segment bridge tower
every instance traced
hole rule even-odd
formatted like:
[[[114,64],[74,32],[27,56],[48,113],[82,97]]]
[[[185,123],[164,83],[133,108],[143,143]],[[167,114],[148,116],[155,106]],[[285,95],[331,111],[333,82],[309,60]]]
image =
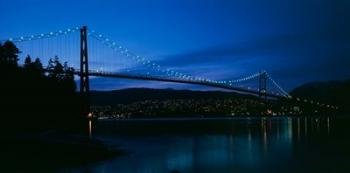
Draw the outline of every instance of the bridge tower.
[[[88,52],[87,33],[87,28],[88,27],[84,26],[80,29],[80,75],[80,92],[86,101],[86,110],[83,110],[87,113],[91,112],[90,111],[90,92],[89,79],[88,56]]]
[[[259,96],[260,98],[265,100],[266,102],[267,100],[267,73],[266,71],[262,71],[259,76]]]

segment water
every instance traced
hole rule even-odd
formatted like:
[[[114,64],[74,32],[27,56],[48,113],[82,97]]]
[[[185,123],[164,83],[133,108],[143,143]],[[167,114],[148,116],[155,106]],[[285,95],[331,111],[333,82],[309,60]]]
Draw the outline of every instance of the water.
[[[113,159],[62,171],[67,172],[81,172],[102,173],[109,172],[132,173],[165,173],[175,171],[182,173],[192,173],[197,172],[201,173],[264,172],[350,172],[350,150],[349,119],[330,116],[331,117],[311,117],[290,118],[286,117],[272,118],[245,118],[223,119],[185,119],[163,120],[134,120],[126,121],[108,120],[90,124],[92,136],[105,141],[111,146],[125,150],[127,154]]]

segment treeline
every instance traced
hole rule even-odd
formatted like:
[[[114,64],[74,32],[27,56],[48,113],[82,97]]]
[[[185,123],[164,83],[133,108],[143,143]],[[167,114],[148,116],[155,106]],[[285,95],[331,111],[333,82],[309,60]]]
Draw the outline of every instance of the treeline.
[[[76,85],[74,79],[74,69],[68,66],[67,62],[61,63],[57,56],[49,60],[46,70],[39,58],[33,60],[29,55],[25,58],[23,67],[18,65],[20,51],[13,42],[8,41],[0,45],[0,82],[1,80],[0,91],[1,100],[0,109],[0,114],[3,124],[0,128],[10,129],[14,131],[23,130],[39,130],[57,128],[79,127],[78,123],[83,117],[82,113],[84,109],[84,102],[76,92]]]

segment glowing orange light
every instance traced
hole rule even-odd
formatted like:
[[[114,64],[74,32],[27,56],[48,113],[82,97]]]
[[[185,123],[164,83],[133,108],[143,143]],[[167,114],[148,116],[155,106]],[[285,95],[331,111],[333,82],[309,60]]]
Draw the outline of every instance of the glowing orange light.
[[[272,110],[268,109],[267,112],[267,114],[272,114]]]

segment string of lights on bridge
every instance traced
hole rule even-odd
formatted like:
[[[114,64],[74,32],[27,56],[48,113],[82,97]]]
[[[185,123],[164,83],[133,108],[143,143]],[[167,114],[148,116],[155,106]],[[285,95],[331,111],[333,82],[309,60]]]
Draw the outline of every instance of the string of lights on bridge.
[[[75,28],[70,28],[63,30],[54,31],[46,33],[36,34],[37,35],[23,36],[14,38],[10,38],[5,40],[0,40],[0,42],[10,41],[14,43],[18,43],[23,42],[36,40],[50,38],[59,36],[66,35],[76,32],[78,32],[80,29],[80,27],[73,27]]]
[[[179,78],[183,80],[188,80],[206,82],[214,83],[220,85],[226,85],[233,86],[237,84],[257,78],[262,73],[256,73],[252,75],[233,80],[223,81],[213,80],[201,77],[197,77],[190,75],[185,74],[168,68],[164,68],[157,64],[144,57],[141,57],[131,52],[127,49],[108,38],[102,34],[98,33],[94,30],[92,30],[87,34],[95,39],[99,41],[104,45],[114,50],[127,57],[130,57],[135,60],[139,63],[146,66],[151,68],[156,71],[161,72],[167,75],[168,77]],[[70,28],[63,30],[53,31],[51,32],[28,36],[23,36],[15,38],[10,38],[6,40],[8,40],[17,43],[35,40],[44,39],[61,36],[62,35],[66,35],[80,31],[80,27],[73,27],[75,28]],[[269,75],[269,79],[282,91],[282,95],[288,96],[288,93],[283,90]],[[245,88],[252,90],[251,86]],[[6,41],[5,39],[0,41]],[[259,89],[254,89],[257,90]],[[280,93],[275,93],[278,94]]]
[[[259,76],[261,73],[257,73],[253,75],[234,80],[228,81],[221,81],[213,80],[201,77],[197,77],[178,72],[168,68],[164,68],[158,64],[144,57],[141,57],[133,53],[128,49],[121,46],[111,39],[107,37],[100,33],[98,33],[94,30],[92,30],[87,34],[90,36],[95,39],[99,41],[106,46],[121,54],[131,58],[135,60],[139,63],[146,66],[150,67],[154,70],[165,74],[170,77],[179,78],[183,80],[192,80],[205,82],[209,82],[223,85],[227,85],[232,86],[236,84],[234,83],[244,82],[255,78]],[[252,88],[248,87],[246,88],[250,89]]]
[[[237,79],[231,80],[213,80],[201,77],[192,76],[173,70],[169,68],[165,68],[147,58],[139,56],[133,53],[126,48],[122,46],[117,44],[116,42],[100,33],[99,33],[94,30],[88,31],[88,35],[102,43],[104,45],[121,54],[131,58],[137,62],[141,64],[151,68],[153,70],[163,73],[169,77],[178,79],[186,81],[186,80],[193,81],[212,83],[217,85],[228,86],[234,86],[240,83],[252,80],[257,78],[264,73],[265,73],[268,79],[276,86],[280,93],[271,92],[272,94],[281,95],[289,99],[294,99],[299,102],[309,103],[330,108],[338,109],[338,107],[310,100],[298,98],[294,98],[279,85],[266,71],[258,72],[248,76]],[[38,34],[34,35],[11,38],[4,40],[0,40],[0,42],[10,41],[16,43],[18,43],[30,41],[51,38],[78,32],[80,31],[81,27],[74,27],[67,29]],[[253,90],[251,87],[246,87],[248,90]],[[255,90],[259,89],[254,89]]]
[[[138,56],[127,49],[119,45],[115,42],[101,34],[98,33],[93,30],[87,34],[93,38],[94,38],[115,51],[117,51],[120,53],[137,61],[137,62],[152,68],[154,70],[164,73],[170,77],[180,78],[183,80],[193,80],[198,81],[209,82],[219,84],[232,86],[238,83],[244,82],[258,77],[262,74],[260,72],[249,76],[238,79],[226,81],[221,81],[213,80],[201,77],[197,77],[179,72],[173,70],[168,68],[163,68],[159,65],[143,57]],[[79,31],[81,27],[73,27],[75,28],[70,28],[63,30],[54,31],[47,33],[43,33],[35,35],[27,36],[23,36],[16,38],[12,38],[6,39],[8,40],[17,43],[29,41],[42,39],[55,37],[63,35],[67,35]],[[269,75],[269,79],[276,85],[278,89],[280,89],[283,95],[288,96],[288,93],[283,90]],[[1,40],[1,42],[6,41],[6,40]],[[249,86],[247,89],[251,89]]]

